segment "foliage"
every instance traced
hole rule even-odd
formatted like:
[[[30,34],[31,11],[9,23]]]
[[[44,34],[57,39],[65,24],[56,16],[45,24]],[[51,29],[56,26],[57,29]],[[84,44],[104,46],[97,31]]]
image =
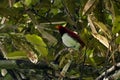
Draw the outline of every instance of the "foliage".
[[[6,59],[10,59],[16,60],[20,59],[25,61],[28,60],[35,64],[39,63],[42,61],[46,62],[53,70],[45,69],[47,70],[31,69],[10,69],[15,72],[17,77],[23,75],[25,79],[36,80],[45,79],[49,80],[50,79],[63,79],[67,80],[80,78],[81,75],[84,80],[93,80],[97,77],[109,67],[116,63],[120,61],[119,57],[120,55],[120,18],[120,0],[1,0],[0,3],[0,48],[1,52],[0,57],[1,60]],[[58,31],[55,27],[57,25],[62,25],[78,33],[86,45],[84,48],[79,51],[75,51],[67,48],[63,45],[61,41],[61,37]],[[3,76],[4,71],[1,67],[1,75],[3,79],[8,79],[8,78],[12,80],[14,78],[12,73],[6,67],[7,73]]]

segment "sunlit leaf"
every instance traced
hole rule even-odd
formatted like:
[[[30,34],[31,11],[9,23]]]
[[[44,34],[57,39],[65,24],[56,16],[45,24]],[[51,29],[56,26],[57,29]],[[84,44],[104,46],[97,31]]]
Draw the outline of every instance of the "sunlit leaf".
[[[25,2],[25,5],[30,6],[35,4],[40,0],[25,0],[24,4]]]
[[[7,54],[6,55],[8,59],[20,59],[27,58],[27,53],[24,51],[13,51],[15,52],[11,52]]]
[[[88,0],[83,9],[82,15],[84,15],[94,7],[97,0]]]
[[[43,57],[47,56],[48,52],[47,47],[45,43],[41,37],[34,34],[33,35],[27,34],[26,37],[27,41],[31,43],[39,53],[38,55],[39,57]]]
[[[89,49],[87,50],[86,51],[86,56],[90,58],[91,57],[93,57],[93,51],[95,50],[91,50]]]
[[[94,61],[94,57],[93,53],[94,55],[93,51],[95,50],[91,50],[90,49],[86,50],[86,56],[88,57],[87,61],[88,63],[93,65],[96,66],[95,59]]]
[[[71,54],[70,53],[65,55],[61,58],[59,65],[59,67],[63,67],[63,66],[69,61],[67,60],[71,58]]]
[[[63,76],[65,76],[65,75],[67,71],[70,66],[71,62],[71,60],[68,60],[68,62],[63,68],[60,74]]]
[[[105,37],[99,34],[98,33],[93,22],[96,22],[92,20],[92,15],[89,15],[88,18],[88,20],[90,24],[90,29],[91,27],[93,37],[100,41],[105,47],[110,48],[108,39]]]
[[[13,5],[15,8],[22,7],[24,6],[19,2],[18,2]]]
[[[92,20],[92,15],[88,15],[88,21],[90,25],[90,27],[92,31],[92,33],[97,33],[95,26]]]
[[[99,34],[96,34],[92,33],[93,37],[100,41],[102,44],[108,48],[110,48],[109,44],[108,39],[103,36]]]
[[[28,7],[32,2],[32,0],[25,0],[25,3]]]

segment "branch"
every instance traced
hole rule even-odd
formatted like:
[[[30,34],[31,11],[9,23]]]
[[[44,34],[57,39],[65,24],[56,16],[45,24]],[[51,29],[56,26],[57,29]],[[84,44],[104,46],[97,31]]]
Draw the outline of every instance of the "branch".
[[[110,68],[105,72],[103,72],[100,76],[95,79],[96,80],[115,80],[119,78],[120,74],[120,62]],[[107,73],[107,77],[106,75]]]
[[[34,64],[27,60],[0,60],[0,68],[11,69],[19,68],[20,69],[51,69],[53,68],[49,67],[47,63],[42,61],[37,63],[38,64]]]

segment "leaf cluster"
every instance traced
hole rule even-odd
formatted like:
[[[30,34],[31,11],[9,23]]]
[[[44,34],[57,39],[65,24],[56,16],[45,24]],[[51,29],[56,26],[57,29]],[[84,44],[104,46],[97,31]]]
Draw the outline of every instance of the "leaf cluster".
[[[17,79],[11,75],[15,75],[19,79],[21,78],[33,80],[45,79],[49,80],[50,79],[57,80],[63,79],[67,80],[74,79],[79,79],[81,75],[84,80],[93,80],[97,77],[109,67],[120,61],[119,57],[120,55],[120,1],[118,0],[1,0],[0,3],[0,60],[6,59],[21,60],[27,60],[35,64],[39,63],[43,61],[54,70],[45,69],[47,70],[31,69],[19,69],[21,68],[12,69],[12,73],[8,69],[10,68],[6,68],[7,73],[1,67],[1,75],[3,79]],[[65,26],[70,29],[78,33],[78,34],[85,43],[85,47],[79,51],[72,50],[65,47],[61,41],[61,37],[58,31],[54,26],[59,25]],[[23,74],[22,78],[20,74]],[[5,73],[5,75],[2,74]],[[18,75],[13,74],[14,73]]]

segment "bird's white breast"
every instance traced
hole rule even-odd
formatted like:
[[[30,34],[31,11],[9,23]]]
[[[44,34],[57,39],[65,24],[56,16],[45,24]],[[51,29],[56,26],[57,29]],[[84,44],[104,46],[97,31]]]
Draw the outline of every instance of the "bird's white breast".
[[[62,39],[63,43],[68,47],[73,48],[76,50],[79,50],[80,46],[80,43],[78,42],[70,36],[69,37],[68,33],[64,33],[66,34],[63,34]]]

